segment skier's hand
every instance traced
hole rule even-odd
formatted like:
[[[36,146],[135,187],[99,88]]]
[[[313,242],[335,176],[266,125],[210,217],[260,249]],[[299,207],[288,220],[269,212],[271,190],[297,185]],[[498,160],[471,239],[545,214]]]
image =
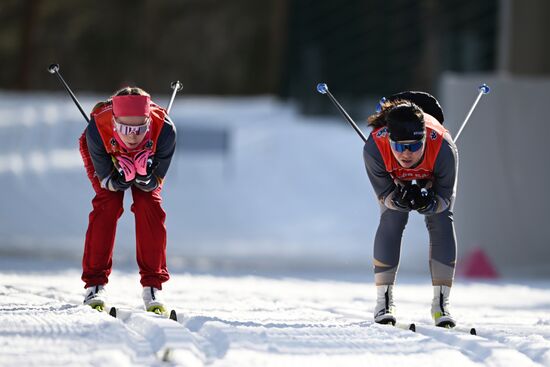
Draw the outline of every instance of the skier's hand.
[[[410,203],[410,207],[412,210],[416,210],[419,206],[419,204],[422,200],[422,192],[426,192],[426,189],[422,189],[419,185],[415,184],[411,184],[408,189],[407,192],[407,197]]]
[[[145,149],[138,152],[134,157],[134,166],[136,171],[136,175],[145,176],[152,172],[149,172],[153,162],[153,152],[149,149]]]
[[[411,209],[415,210],[422,214],[428,214],[433,213],[437,206],[437,199],[435,194],[432,189],[421,189],[417,186],[418,187],[411,192]]]
[[[397,181],[395,189],[392,193],[391,202],[398,210],[405,211],[411,211],[411,203],[409,191],[413,185],[409,182]]]
[[[126,181],[125,176],[124,178],[124,173],[119,171],[115,169],[111,174],[111,175],[101,181],[101,187],[108,190],[113,191],[123,191],[127,189],[131,186],[133,181]]]
[[[116,165],[117,170],[123,178],[125,182],[129,182],[133,181],[136,176],[136,169],[133,159],[125,155],[121,155],[116,157],[116,162],[115,167]]]
[[[159,163],[157,160],[157,162],[147,165],[146,174],[144,175],[136,174],[135,182],[135,186],[141,190],[147,192],[152,191],[159,186],[159,180],[154,174],[154,172],[157,167]]]

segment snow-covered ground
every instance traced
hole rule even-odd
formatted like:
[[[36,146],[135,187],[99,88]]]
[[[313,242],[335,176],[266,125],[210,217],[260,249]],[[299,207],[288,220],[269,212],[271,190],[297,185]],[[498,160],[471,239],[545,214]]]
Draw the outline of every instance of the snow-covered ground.
[[[550,366],[550,288],[547,283],[538,282],[512,283],[501,281],[493,283],[456,283],[453,295],[454,313],[463,327],[459,332],[430,327],[429,310],[432,286],[426,280],[402,279],[395,293],[400,321],[417,323],[417,333],[387,326],[375,325],[371,322],[375,292],[373,284],[359,279],[338,280],[275,276],[230,276],[175,273],[165,287],[165,298],[178,313],[179,323],[146,313],[141,309],[139,280],[136,271],[114,271],[109,286],[112,303],[118,306],[120,318],[116,319],[81,305],[83,292],[79,269],[53,270],[66,268],[32,261],[13,262],[2,260],[4,269],[30,269],[0,271],[0,366],[256,366],[475,366]],[[473,336],[463,331],[474,325],[480,336]]]
[[[405,233],[396,299],[401,321],[417,323],[417,332],[371,324],[375,292],[371,267],[372,243],[378,220],[378,207],[363,168],[361,141],[341,119],[302,117],[293,106],[270,98],[182,98],[175,103],[172,115],[185,144],[186,133],[194,129],[207,129],[229,136],[227,149],[194,152],[182,149],[175,156],[164,189],[168,234],[168,261],[173,277],[165,286],[166,300],[178,311],[179,323],[146,314],[140,308],[140,287],[135,267],[133,218],[128,209],[119,223],[112,276],[109,285],[112,303],[120,309],[118,320],[82,306],[83,292],[79,266],[92,192],[77,151],[77,141],[85,125],[71,101],[63,94],[14,94],[0,93],[0,287],[0,366],[23,366],[135,366],[305,366],[550,366],[550,287],[546,281],[501,280],[493,283],[469,283],[459,279],[453,289],[454,313],[464,330],[475,325],[480,336],[432,328],[429,313],[432,289],[429,282],[427,234],[421,215],[412,215]],[[86,111],[103,96],[80,96]]]

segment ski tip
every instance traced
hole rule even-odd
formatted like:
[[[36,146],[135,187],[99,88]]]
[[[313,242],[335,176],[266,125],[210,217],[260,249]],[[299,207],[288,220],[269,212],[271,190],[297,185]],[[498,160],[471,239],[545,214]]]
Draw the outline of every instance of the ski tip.
[[[413,323],[412,322],[409,326],[409,330],[413,332],[416,332],[416,325]]]
[[[471,328],[470,330],[470,334],[472,335],[476,335],[477,337],[477,332],[475,328]]]
[[[178,321],[177,318],[177,314],[175,310],[171,310],[170,312],[169,319],[173,320],[177,322]]]
[[[109,315],[115,318],[117,317],[117,312],[116,307],[111,307],[109,311]]]
[[[322,94],[326,94],[328,91],[328,87],[326,83],[318,83],[317,86],[317,91]]]
[[[171,362],[173,358],[172,357],[173,353],[171,348],[167,348],[162,352],[162,356],[161,358],[162,362],[166,362],[170,363]]]

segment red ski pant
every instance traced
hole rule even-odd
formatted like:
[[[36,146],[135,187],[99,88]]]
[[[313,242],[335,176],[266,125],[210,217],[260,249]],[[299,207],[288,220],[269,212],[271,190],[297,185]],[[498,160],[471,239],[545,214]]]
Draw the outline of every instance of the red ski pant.
[[[86,143],[85,134],[80,137],[80,150],[88,176],[95,192],[95,196],[92,201],[93,209],[89,216],[89,223],[86,235],[83,259],[82,263],[83,269],[82,279],[86,287],[106,284],[112,268],[112,259],[117,223],[123,212],[123,202],[124,192],[115,192],[101,188],[99,180],[96,175]],[[136,239],[136,255],[140,273],[142,286],[151,286],[162,290],[162,283],[170,279],[166,264],[166,240],[165,213],[161,206],[162,202],[160,185],[155,191],[145,192],[131,185],[133,200],[131,209],[135,217]]]

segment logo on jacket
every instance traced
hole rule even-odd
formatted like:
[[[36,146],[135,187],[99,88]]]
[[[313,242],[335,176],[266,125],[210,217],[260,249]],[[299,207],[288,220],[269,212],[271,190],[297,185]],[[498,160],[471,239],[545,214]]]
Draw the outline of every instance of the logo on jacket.
[[[381,129],[377,132],[376,136],[377,138],[384,137],[387,135],[388,131],[387,127],[385,127]]]

